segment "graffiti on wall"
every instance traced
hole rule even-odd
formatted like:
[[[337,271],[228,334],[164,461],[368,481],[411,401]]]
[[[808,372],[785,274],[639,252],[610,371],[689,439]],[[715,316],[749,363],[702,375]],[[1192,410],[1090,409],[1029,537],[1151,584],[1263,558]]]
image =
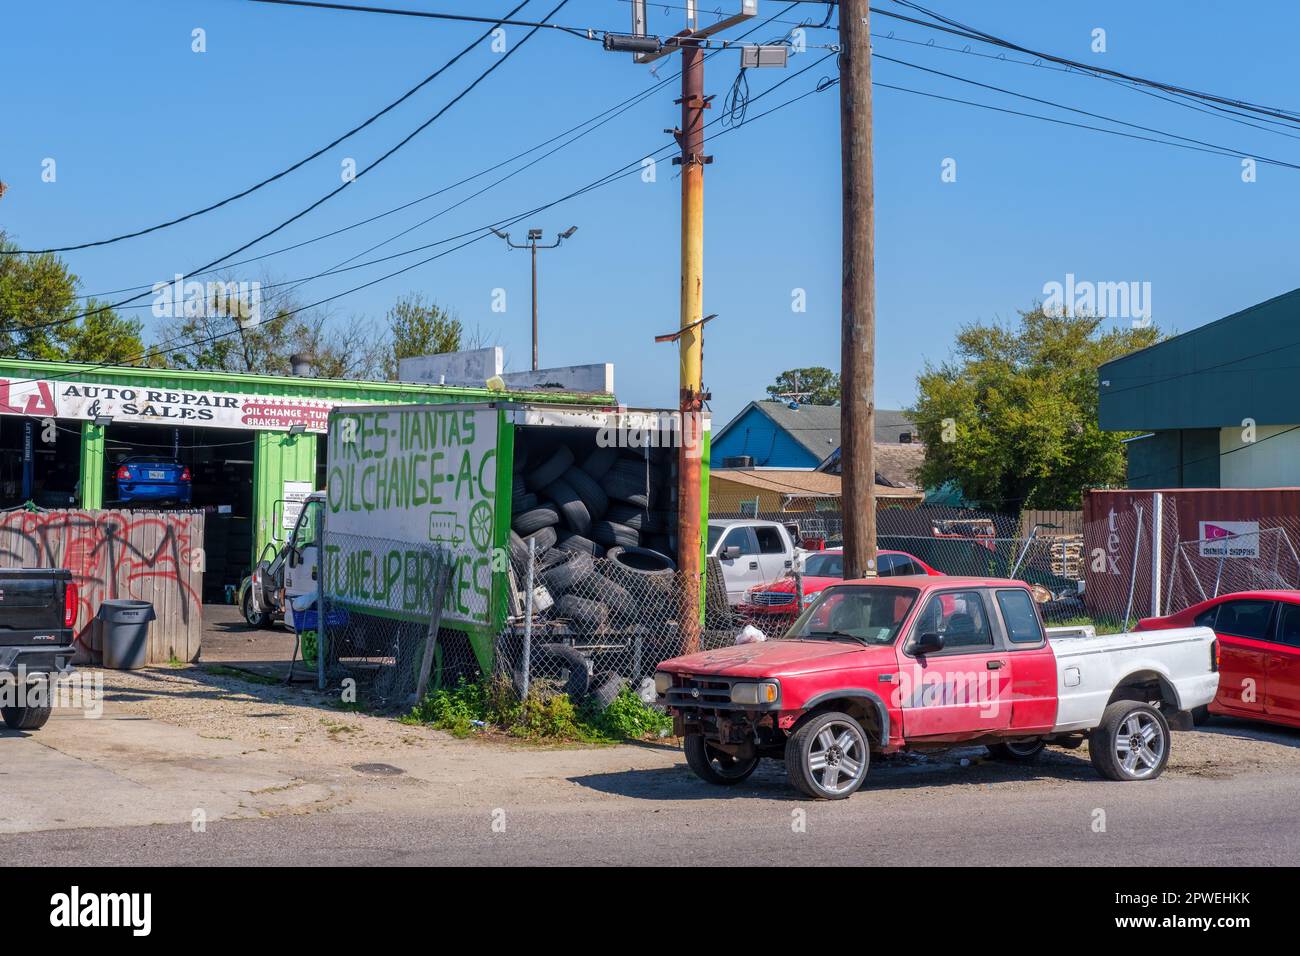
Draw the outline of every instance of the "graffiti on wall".
[[[89,625],[103,600],[125,598],[152,601],[160,624],[188,631],[200,629],[203,562],[203,515],[195,512],[150,512],[59,510],[55,511],[13,511],[0,514],[0,564],[19,567],[54,567],[70,569],[78,590],[78,612],[74,626],[79,645],[90,654]]]

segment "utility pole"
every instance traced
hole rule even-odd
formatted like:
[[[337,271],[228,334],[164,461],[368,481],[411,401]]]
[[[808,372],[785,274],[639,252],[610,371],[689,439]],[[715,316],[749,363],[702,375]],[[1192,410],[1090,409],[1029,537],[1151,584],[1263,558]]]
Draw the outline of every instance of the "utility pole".
[[[508,233],[504,233],[492,228],[493,233],[504,240],[510,249],[529,249],[531,254],[532,322],[532,370],[536,371],[539,367],[538,328],[538,298],[537,253],[538,249],[551,249],[558,248],[564,240],[573,236],[579,227],[573,226],[558,235],[555,242],[549,245],[538,245],[544,233],[542,229],[529,229],[527,242],[520,244],[512,242]]]
[[[842,223],[841,441],[844,578],[850,579],[876,575],[876,512],[873,451],[874,429],[874,347],[875,341],[874,198],[869,0],[840,0],[840,96],[843,206]]]

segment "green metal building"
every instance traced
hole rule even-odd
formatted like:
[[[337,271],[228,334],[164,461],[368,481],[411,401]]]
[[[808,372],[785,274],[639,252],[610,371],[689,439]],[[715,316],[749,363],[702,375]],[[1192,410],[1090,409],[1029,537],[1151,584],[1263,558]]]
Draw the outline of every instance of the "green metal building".
[[[1295,290],[1106,364],[1099,369],[1099,420],[1102,430],[1139,433],[1127,442],[1129,488],[1223,488],[1300,486],[1300,392],[1295,385],[1300,374],[1300,290]]]
[[[99,366],[88,364],[0,359],[0,507],[14,507],[30,500],[44,507],[134,507],[114,501],[116,463],[133,455],[156,455],[180,460],[193,472],[193,506],[207,510],[205,595],[212,600],[238,579],[265,548],[283,541],[292,522],[295,501],[324,484],[325,434],[329,410],[342,405],[501,401],[556,403],[609,407],[614,396],[585,393],[494,392],[485,388]]]

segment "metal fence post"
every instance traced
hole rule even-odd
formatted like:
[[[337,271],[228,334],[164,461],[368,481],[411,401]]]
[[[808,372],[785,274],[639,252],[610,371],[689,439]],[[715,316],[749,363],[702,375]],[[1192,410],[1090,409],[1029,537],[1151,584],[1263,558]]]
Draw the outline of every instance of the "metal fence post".
[[[1123,629],[1127,632],[1128,622],[1132,612],[1134,598],[1137,567],[1139,557],[1144,513],[1142,506],[1138,505],[1136,509],[1137,515],[1137,524],[1135,532],[1135,547],[1132,559],[1128,597],[1123,625]]]
[[[528,563],[526,573],[524,637],[522,671],[522,696],[525,700],[529,696],[530,682],[532,629],[535,598],[534,593],[535,588],[534,579],[536,548],[536,538],[528,536]]]
[[[426,694],[434,657],[445,593],[450,575],[450,559],[443,551],[435,551],[433,583],[426,582],[426,587],[431,591],[430,598],[429,617],[424,648],[412,706],[419,706]]]
[[[323,586],[326,573],[326,553],[325,543],[327,539],[327,508],[322,507],[319,537],[319,545],[317,553],[316,598],[317,624],[317,674],[319,691],[324,691],[326,686],[326,671],[325,664],[327,641],[326,611]]]
[[[1159,616],[1161,611],[1160,598],[1162,587],[1162,572],[1163,550],[1162,545],[1163,523],[1163,494],[1157,491],[1152,494],[1152,544],[1151,567],[1151,616]]]

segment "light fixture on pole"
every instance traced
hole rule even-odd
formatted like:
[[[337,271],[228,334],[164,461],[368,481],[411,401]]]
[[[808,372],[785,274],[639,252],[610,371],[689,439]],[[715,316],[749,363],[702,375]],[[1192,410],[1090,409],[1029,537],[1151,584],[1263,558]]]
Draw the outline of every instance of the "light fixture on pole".
[[[561,245],[563,241],[572,237],[579,228],[575,225],[557,235],[556,241],[548,245],[539,244],[543,236],[543,229],[529,228],[527,235],[527,241],[521,244],[513,243],[508,233],[504,233],[493,227],[488,227],[492,233],[505,241],[510,249],[530,249],[532,264],[532,370],[536,371],[539,367],[538,360],[538,303],[537,250],[542,249],[554,249]]]

